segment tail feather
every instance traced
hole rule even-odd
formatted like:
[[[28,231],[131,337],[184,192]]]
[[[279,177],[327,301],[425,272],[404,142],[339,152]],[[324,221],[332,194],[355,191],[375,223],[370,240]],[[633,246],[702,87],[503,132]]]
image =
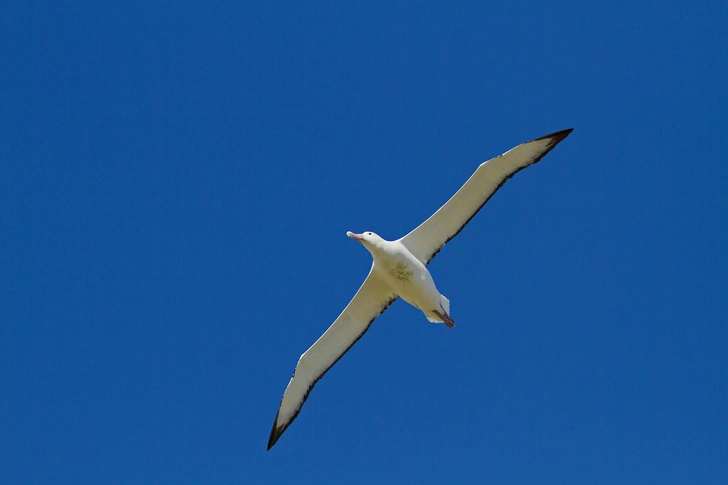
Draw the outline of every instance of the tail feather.
[[[440,295],[440,309],[436,310],[428,311],[424,312],[426,317],[430,322],[437,323],[446,323],[447,326],[452,327],[454,326],[454,320],[450,316],[450,304],[449,300],[444,295]]]
[[[443,295],[440,295],[440,306],[448,316],[450,313],[450,302],[448,298]]]
[[[443,319],[441,318],[436,314],[431,311],[427,312],[423,312],[425,315],[428,321],[434,323],[444,323]]]

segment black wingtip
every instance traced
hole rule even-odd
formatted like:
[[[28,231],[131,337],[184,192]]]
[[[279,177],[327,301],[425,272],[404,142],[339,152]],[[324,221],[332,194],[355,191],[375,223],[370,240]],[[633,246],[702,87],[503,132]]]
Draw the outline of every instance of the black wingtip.
[[[267,446],[267,451],[269,450],[275,445],[282,433],[279,434],[271,433]]]
[[[533,164],[537,163],[551,151],[554,147],[568,136],[573,130],[573,128],[563,130],[547,135],[543,136],[532,141],[548,140],[548,144],[546,146],[544,150],[532,163]]]
[[[276,443],[280,437],[283,433],[284,429],[282,428],[276,428],[275,423],[271,432],[267,446],[267,450],[270,450]]]
[[[533,140],[534,141],[549,139],[551,140],[551,146],[554,146],[560,142],[568,136],[573,130],[573,128],[567,129],[552,133]]]
[[[283,433],[287,427],[283,426],[277,427],[278,418],[279,416],[279,412],[277,412],[275,417],[267,446],[267,450],[270,450],[276,443]]]

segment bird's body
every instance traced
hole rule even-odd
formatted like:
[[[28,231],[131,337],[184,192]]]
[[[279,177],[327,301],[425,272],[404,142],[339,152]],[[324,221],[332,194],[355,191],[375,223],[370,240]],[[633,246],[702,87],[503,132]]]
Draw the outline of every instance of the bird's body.
[[[414,307],[422,310],[429,321],[434,322],[443,322],[443,316],[449,317],[449,300],[440,294],[429,271],[425,265],[413,255],[401,240],[387,241],[374,233],[355,234],[348,232],[349,237],[359,240],[373,256],[372,273],[380,278],[391,288],[392,292]],[[443,314],[438,316],[435,312]]]
[[[327,371],[345,354],[368,329],[374,319],[399,297],[422,311],[429,321],[443,322],[449,327],[454,327],[448,299],[440,294],[426,266],[447,242],[460,232],[469,221],[502,185],[517,172],[539,161],[573,130],[569,129],[554,133],[520,145],[500,156],[483,163],[458,191],[438,210],[417,228],[398,240],[388,242],[372,232],[357,234],[347,232],[348,236],[362,243],[372,255],[373,261],[369,274],[349,304],[322,336],[301,356],[281,401],[268,442],[268,450],[273,446],[298,415],[310,392]]]

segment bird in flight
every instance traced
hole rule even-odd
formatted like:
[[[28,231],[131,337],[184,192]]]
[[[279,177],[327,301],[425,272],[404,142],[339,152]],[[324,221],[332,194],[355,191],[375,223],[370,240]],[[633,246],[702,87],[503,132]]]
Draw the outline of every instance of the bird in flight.
[[[450,328],[456,326],[451,316],[449,300],[439,292],[426,266],[449,240],[456,236],[504,183],[517,172],[540,161],[544,156],[571,133],[572,129],[566,129],[522,144],[497,157],[483,163],[454,195],[435,213],[411,232],[396,241],[387,241],[371,231],[358,234],[347,232],[347,236],[361,243],[372,255],[373,263],[368,275],[354,297],[330,327],[299,359],[293,374],[285,390],[273,424],[268,443],[268,450],[273,446],[296,418],[314,386],[326,373],[365,333],[375,318],[399,297],[422,311],[429,321],[443,323]]]

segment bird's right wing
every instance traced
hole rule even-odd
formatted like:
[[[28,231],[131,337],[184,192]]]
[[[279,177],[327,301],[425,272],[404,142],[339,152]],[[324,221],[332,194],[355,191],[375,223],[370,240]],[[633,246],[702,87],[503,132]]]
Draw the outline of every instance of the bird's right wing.
[[[504,183],[517,172],[541,160],[546,154],[571,133],[572,129],[566,129],[531,141],[520,145],[497,157],[483,163],[479,167],[460,189],[445,204],[423,223],[401,239],[402,243],[426,266],[447,242],[459,233],[462,229]]]
[[[355,296],[335,321],[319,339],[300,357],[292,377],[283,395],[269,438],[268,449],[273,446],[298,415],[311,390],[324,375],[359,339],[367,331],[373,320],[398,298],[386,283],[371,270],[369,274]]]

